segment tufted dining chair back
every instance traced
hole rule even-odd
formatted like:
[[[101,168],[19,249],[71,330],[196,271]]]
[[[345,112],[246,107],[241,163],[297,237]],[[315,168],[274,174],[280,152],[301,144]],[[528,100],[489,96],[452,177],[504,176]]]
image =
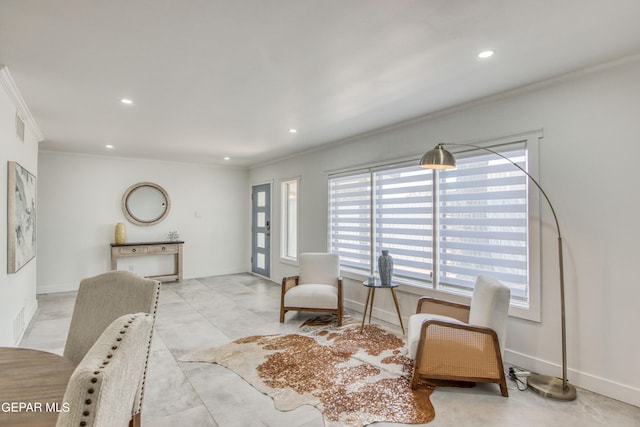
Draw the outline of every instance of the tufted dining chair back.
[[[160,289],[160,284],[157,280],[148,279],[127,271],[114,270],[96,276],[83,279],[80,283],[63,355],[77,364],[84,358],[88,351],[109,325],[116,319],[124,314],[141,312],[149,314],[153,324],[155,320]],[[139,423],[140,413],[144,392],[146,373],[145,369],[136,397],[136,404],[132,415]],[[149,339],[147,351],[150,351],[151,342]],[[145,359],[145,366],[149,360]]]
[[[138,390],[138,386],[144,375],[149,341],[153,328],[153,318],[147,312],[120,316],[107,327],[89,350],[73,372],[66,389],[63,402],[68,403],[69,411],[60,413],[55,427],[81,426],[92,427],[121,427],[129,425]]]

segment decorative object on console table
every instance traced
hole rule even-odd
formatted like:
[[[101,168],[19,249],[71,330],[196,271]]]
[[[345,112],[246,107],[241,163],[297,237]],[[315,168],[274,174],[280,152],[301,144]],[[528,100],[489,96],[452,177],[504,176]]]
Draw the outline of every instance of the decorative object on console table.
[[[383,285],[390,285],[392,280],[393,270],[393,259],[388,250],[382,250],[382,255],[378,259],[378,266],[381,283]]]
[[[120,222],[116,224],[115,231],[115,243],[121,245],[125,243],[126,241],[126,231],[125,224]]]
[[[528,387],[534,391],[546,397],[567,401],[576,399],[577,395],[575,387],[569,384],[567,377],[565,296],[563,257],[561,233],[558,219],[554,208],[549,198],[538,182],[522,167],[505,156],[488,148],[472,144],[440,143],[433,149],[424,154],[420,160],[419,166],[426,169],[443,170],[456,168],[456,161],[454,155],[445,149],[444,145],[467,147],[487,151],[505,160],[520,170],[536,186],[547,202],[553,215],[557,231],[559,274],[560,300],[561,306],[562,363],[563,377],[559,378],[545,375],[530,375],[527,380]]]
[[[146,277],[163,282],[172,281],[182,282],[183,264],[183,247],[184,241],[163,241],[159,242],[143,242],[119,244],[111,243],[111,270],[117,270],[118,259],[122,257],[131,257],[157,255],[174,255],[174,271],[168,274],[155,275]]]
[[[8,161],[7,217],[7,273],[15,273],[36,256],[36,177],[16,162]]]
[[[169,231],[168,236],[168,240],[172,242],[176,241],[179,239],[179,235],[177,231]]]

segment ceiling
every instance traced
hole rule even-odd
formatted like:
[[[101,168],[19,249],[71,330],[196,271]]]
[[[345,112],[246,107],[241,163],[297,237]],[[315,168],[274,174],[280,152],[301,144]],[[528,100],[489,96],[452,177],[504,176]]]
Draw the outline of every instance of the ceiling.
[[[406,120],[640,51],[639,0],[119,0],[0,0],[0,63],[7,66],[44,137],[39,149],[126,157],[249,166],[361,134]],[[477,53],[488,48],[496,51],[494,57],[479,60]],[[122,105],[121,98],[130,98],[134,104]]]

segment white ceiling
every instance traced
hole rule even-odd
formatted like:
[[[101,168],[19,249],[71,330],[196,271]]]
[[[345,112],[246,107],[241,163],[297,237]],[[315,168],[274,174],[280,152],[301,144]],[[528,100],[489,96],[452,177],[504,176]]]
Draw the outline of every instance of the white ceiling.
[[[0,0],[0,64],[6,64],[45,138],[39,149],[119,156],[247,166],[318,146],[581,68],[640,52],[640,0],[81,0]],[[489,47],[497,52],[491,59],[479,60],[475,54]],[[129,106],[119,103],[123,96],[135,102]],[[107,152],[105,144],[116,147]]]

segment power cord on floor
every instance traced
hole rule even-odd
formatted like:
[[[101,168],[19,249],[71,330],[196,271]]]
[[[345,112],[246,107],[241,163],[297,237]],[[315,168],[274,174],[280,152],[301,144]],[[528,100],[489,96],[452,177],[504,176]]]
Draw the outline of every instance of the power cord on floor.
[[[516,386],[519,391],[523,391],[527,390],[528,386],[527,384],[518,377],[514,368],[509,366],[508,373],[509,378],[515,382]]]

